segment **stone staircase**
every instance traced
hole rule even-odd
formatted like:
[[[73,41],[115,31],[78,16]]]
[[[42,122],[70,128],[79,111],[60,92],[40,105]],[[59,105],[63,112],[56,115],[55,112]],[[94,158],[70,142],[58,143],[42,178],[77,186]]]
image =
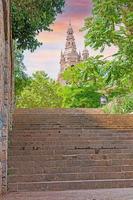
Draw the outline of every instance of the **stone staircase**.
[[[10,136],[8,157],[8,189],[13,192],[30,191],[53,191],[70,190],[89,189],[112,188],[122,188],[133,187],[133,115],[110,115],[102,114],[102,111],[93,109],[45,109],[36,109],[32,110],[20,109],[14,115],[14,119],[13,130]]]

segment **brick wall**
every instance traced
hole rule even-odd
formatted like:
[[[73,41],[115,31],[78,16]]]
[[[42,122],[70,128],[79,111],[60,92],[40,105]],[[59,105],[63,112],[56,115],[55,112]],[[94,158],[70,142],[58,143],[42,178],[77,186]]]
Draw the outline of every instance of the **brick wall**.
[[[0,191],[6,192],[7,188],[7,151],[8,137],[10,121],[11,106],[12,88],[11,90],[12,84],[11,85],[12,80],[12,76],[11,59],[11,51],[10,53],[11,47],[10,26],[9,0],[0,0]]]

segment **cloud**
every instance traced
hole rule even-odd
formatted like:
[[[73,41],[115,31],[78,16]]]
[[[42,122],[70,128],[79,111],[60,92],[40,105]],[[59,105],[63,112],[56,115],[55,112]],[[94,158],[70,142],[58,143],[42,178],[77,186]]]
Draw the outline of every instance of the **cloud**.
[[[66,37],[66,33],[68,26],[70,18],[71,20],[77,45],[77,49],[81,51],[83,50],[84,46],[84,33],[79,32],[84,23],[84,19],[88,16],[90,16],[92,12],[92,4],[91,0],[66,0],[66,5],[63,13],[58,15],[56,20],[54,24],[52,25],[51,26],[52,32],[41,32],[37,37],[38,40],[44,44],[34,52],[33,53],[29,52],[25,52],[25,57],[24,62],[27,67],[27,70],[29,74],[31,74],[36,71],[39,70],[43,70],[47,73],[53,78],[57,78],[60,67],[59,63],[60,59],[60,53],[62,48],[63,51],[65,47]],[[115,50],[114,46],[111,48],[106,50],[104,53],[105,56],[111,55]],[[90,54],[91,55],[96,55],[100,52],[96,52],[89,48]]]

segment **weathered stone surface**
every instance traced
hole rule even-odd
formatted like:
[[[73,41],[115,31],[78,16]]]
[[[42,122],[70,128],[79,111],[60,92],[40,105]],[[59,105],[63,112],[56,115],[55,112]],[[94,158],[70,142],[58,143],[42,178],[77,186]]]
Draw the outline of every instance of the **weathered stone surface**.
[[[89,114],[91,110],[83,109],[68,110],[66,109],[33,109],[29,110],[21,109],[14,112],[13,130],[10,138],[8,168],[9,166],[8,187],[9,191],[15,192],[38,191],[54,191],[87,189],[114,188],[125,188],[133,186],[133,116],[129,115],[117,115],[97,114],[97,110],[93,114]]]
[[[9,121],[11,110],[11,102],[12,92],[11,88],[12,88],[11,84],[12,80],[11,55],[11,44],[10,25],[9,0],[0,0],[0,194],[3,189],[3,192],[6,191],[7,185],[7,152],[8,136],[10,120]]]
[[[2,200],[132,200],[133,198],[133,192],[132,188],[128,189],[111,189],[93,190],[81,190],[77,191],[53,192],[30,192],[24,193],[26,192],[18,193],[10,193],[6,196],[4,196]]]

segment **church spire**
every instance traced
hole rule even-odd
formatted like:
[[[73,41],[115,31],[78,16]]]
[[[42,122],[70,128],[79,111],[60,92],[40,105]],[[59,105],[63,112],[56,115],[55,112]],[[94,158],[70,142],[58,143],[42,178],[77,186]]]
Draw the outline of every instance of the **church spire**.
[[[75,66],[75,64],[77,64],[81,59],[81,54],[78,54],[75,41],[73,28],[71,22],[72,21],[69,21],[69,25],[68,26],[66,39],[65,50],[64,52],[61,52],[60,66],[61,66],[60,73],[58,79],[59,82],[63,84],[65,84],[65,82],[62,77],[61,75],[68,67]]]
[[[66,42],[65,49],[65,54],[70,54],[68,53],[76,52],[76,45],[74,36],[74,32],[71,24],[71,22],[70,20],[67,32]]]

